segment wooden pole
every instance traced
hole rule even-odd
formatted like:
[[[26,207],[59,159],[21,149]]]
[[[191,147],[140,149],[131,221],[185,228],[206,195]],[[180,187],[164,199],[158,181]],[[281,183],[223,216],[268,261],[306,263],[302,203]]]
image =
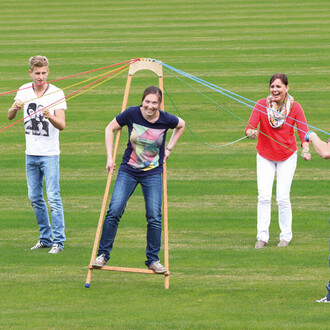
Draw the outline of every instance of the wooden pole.
[[[102,228],[104,218],[105,210],[107,204],[111,183],[113,174],[109,172],[105,191],[102,204],[100,215],[94,242],[89,268],[85,285],[86,288],[89,288],[91,280],[93,267],[91,265],[96,257],[97,249],[99,244]],[[132,77],[129,75],[127,80],[124,97],[121,112],[122,112],[126,109]],[[117,131],[113,152],[113,160],[115,165],[115,163],[118,150],[121,133],[121,129]]]
[[[162,176],[163,182],[163,225],[164,247],[164,265],[165,267],[168,271],[165,275],[165,284],[164,282],[165,289],[169,289],[169,256],[168,249],[169,249],[168,242],[168,214],[167,193],[167,178],[166,163],[164,163],[163,166],[163,178]],[[163,76],[159,76],[159,87],[161,90],[164,96],[163,83]],[[161,105],[161,110],[164,111],[164,98],[165,97],[163,97]]]

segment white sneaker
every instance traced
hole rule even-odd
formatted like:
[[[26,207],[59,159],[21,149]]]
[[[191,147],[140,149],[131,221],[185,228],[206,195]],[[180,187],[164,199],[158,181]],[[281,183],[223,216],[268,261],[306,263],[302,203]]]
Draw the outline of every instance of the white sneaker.
[[[51,247],[44,244],[44,243],[39,240],[36,244],[35,246],[31,247],[31,250],[39,249],[44,248],[49,248]]]
[[[268,243],[262,240],[258,240],[255,245],[255,249],[260,249],[265,247],[269,244]]]
[[[56,254],[62,251],[64,249],[60,246],[58,245],[60,244],[54,243],[51,249],[48,253],[52,254]]]
[[[327,296],[325,296],[325,297],[319,300],[316,300],[316,302],[323,303],[330,303],[330,300],[327,300]]]
[[[102,267],[106,265],[107,261],[104,254],[103,254],[99,256],[93,261],[92,266],[98,268]]]
[[[151,270],[153,270],[158,274],[162,274],[167,273],[167,269],[162,265],[161,265],[159,261],[155,261],[157,262],[154,262],[150,265],[147,267]]]
[[[281,240],[277,246],[280,247],[287,247],[289,244],[289,242],[283,239],[284,240]]]

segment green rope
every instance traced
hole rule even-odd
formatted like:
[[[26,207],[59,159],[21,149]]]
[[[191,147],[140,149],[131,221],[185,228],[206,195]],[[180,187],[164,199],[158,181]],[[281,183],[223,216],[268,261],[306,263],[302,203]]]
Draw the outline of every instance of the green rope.
[[[163,69],[174,77],[178,80],[185,84],[185,85],[189,87],[207,99],[211,102],[218,106],[220,108],[224,110],[228,113],[232,115],[241,121],[245,124],[246,124],[247,126],[248,122],[242,119],[236,115],[219,104],[215,101],[204,94],[187,83],[183,80],[179,78],[165,68],[163,66]]]
[[[186,126],[194,138],[203,144],[210,147],[216,148],[220,148],[225,147],[240,141],[247,138],[249,136],[245,136],[239,139],[223,145],[212,145],[207,143],[202,140],[197,136],[196,136],[187,123],[186,122]],[[179,111],[168,93],[164,85],[164,89],[166,94],[176,111],[179,115],[181,117],[182,117],[181,113]],[[221,108],[223,107],[219,105]]]
[[[179,78],[169,71],[163,66],[163,69],[178,80],[185,84],[185,85],[189,87],[216,105],[220,108],[224,110],[228,113],[232,115],[248,126],[248,122],[242,119],[216,102],[204,94],[187,83],[183,80]],[[204,142],[197,137],[187,125],[187,127],[191,133],[197,140],[206,145],[211,147],[218,148],[224,147],[230,145],[246,138],[253,134],[254,133],[252,133],[237,140],[224,145],[218,146],[210,145]],[[295,152],[295,151],[276,140],[258,129],[257,127],[252,127],[260,133],[269,138],[275,142],[279,144],[285,148],[293,152]],[[166,90],[165,91],[166,93],[174,107],[176,108],[173,102],[169,96]],[[175,110],[179,113],[177,109]]]

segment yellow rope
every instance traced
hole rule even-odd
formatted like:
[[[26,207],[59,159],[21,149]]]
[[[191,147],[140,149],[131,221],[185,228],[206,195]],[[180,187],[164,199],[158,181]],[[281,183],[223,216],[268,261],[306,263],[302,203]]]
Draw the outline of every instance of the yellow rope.
[[[95,85],[77,94],[73,95],[67,99],[67,101],[73,99],[73,98],[78,96],[98,86],[108,81],[117,76],[123,72],[129,69],[127,66],[126,68],[125,68],[114,75]]]
[[[114,78],[123,72],[128,70],[130,68],[128,67],[124,67],[124,69],[123,69],[114,75],[113,75],[97,84],[91,87],[76,94],[71,96],[72,97],[67,98],[66,101],[70,100],[78,96],[83,94],[84,93],[89,91],[94,88],[95,88],[104,83]],[[61,99],[56,102],[47,107],[47,106],[43,109],[47,109],[52,107],[59,103],[63,102],[63,99]]]
[[[115,71],[120,70],[126,66],[123,66],[118,69],[114,69],[102,74],[96,76],[85,80],[81,82],[76,83],[72,85],[62,88],[62,90],[65,90],[73,87],[87,82],[96,78],[97,81],[97,78],[110,74]],[[29,103],[33,101],[42,97],[43,96],[40,96],[21,103],[22,105],[25,103]],[[47,94],[47,96],[51,95],[55,93],[59,92],[59,90],[56,90],[52,92]],[[106,81],[108,81],[107,79]],[[78,95],[80,95],[79,93]]]

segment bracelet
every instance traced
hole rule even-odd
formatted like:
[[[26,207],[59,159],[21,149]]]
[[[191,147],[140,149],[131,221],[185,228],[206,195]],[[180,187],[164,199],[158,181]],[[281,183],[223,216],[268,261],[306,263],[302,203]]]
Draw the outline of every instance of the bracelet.
[[[310,154],[310,152],[308,151],[302,151],[301,155],[302,157],[306,154]]]
[[[247,138],[249,138],[250,139],[252,135],[256,134],[258,131],[255,129],[251,129],[251,131],[248,135],[247,133]]]
[[[310,130],[310,131],[307,132],[305,136],[305,141],[308,142],[309,142],[309,136],[312,135],[310,134],[314,132]]]
[[[166,149],[171,152],[172,150],[173,149],[167,146]]]
[[[303,147],[303,150],[307,150],[307,152],[309,152],[309,148],[305,147]]]

